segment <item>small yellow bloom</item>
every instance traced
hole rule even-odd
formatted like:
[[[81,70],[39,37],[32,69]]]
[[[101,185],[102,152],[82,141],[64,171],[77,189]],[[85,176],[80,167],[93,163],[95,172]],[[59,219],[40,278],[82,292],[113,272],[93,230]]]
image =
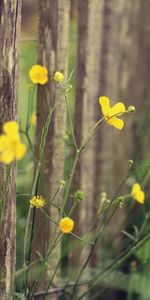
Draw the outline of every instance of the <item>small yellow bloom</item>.
[[[74,226],[74,222],[71,218],[67,217],[65,217],[61,219],[59,223],[59,227],[62,232],[65,233],[69,233],[73,230]]]
[[[35,112],[33,112],[30,118],[30,124],[36,126],[37,122],[37,116]]]
[[[109,124],[120,130],[124,127],[124,121],[118,118],[118,116],[120,116],[125,113],[126,110],[124,104],[120,102],[116,103],[113,107],[110,107],[110,99],[108,97],[104,96],[99,98],[99,101],[104,117],[108,124]]]
[[[27,150],[25,144],[22,143],[20,139],[19,128],[18,123],[15,121],[8,121],[10,122],[6,122],[3,126],[3,130],[4,134],[0,135],[0,162],[4,163],[5,164],[9,164],[13,162],[14,160],[18,160],[22,159],[25,154]]]
[[[30,206],[33,207],[40,208],[44,207],[45,203],[46,203],[45,199],[41,196],[37,196],[39,195],[35,196],[30,200]]]
[[[48,72],[47,68],[44,67],[38,64],[37,65],[33,65],[29,71],[29,78],[31,79],[32,83],[37,84],[37,83],[43,85],[47,83],[48,81]]]
[[[64,81],[64,77],[63,73],[62,73],[58,71],[56,71],[54,75],[53,79],[58,82],[63,82]]]
[[[145,196],[145,195],[141,188],[140,184],[136,183],[132,186],[132,189],[131,194],[134,199],[141,204],[144,204]]]

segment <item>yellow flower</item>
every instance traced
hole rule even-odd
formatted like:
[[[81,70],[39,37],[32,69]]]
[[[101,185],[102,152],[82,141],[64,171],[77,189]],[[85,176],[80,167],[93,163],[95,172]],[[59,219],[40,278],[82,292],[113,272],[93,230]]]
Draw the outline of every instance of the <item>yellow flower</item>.
[[[33,112],[30,118],[30,124],[35,126],[37,123],[37,116],[35,112]]]
[[[44,207],[45,203],[46,203],[45,199],[41,196],[37,196],[39,195],[35,196],[30,200],[30,206],[33,207],[40,208]]]
[[[118,116],[121,116],[126,110],[124,104],[120,102],[116,103],[113,107],[110,107],[110,99],[108,97],[104,96],[99,98],[99,101],[104,117],[108,124],[109,124],[120,130],[124,127],[124,121],[118,118]]]
[[[25,154],[27,149],[26,148],[25,144],[21,143],[19,131],[19,127],[17,122],[15,121],[8,121],[10,122],[6,122],[3,126],[3,130],[4,134],[0,135],[0,162],[4,163],[5,164],[9,164],[13,162],[14,160],[18,160],[22,159]]]
[[[74,226],[74,222],[71,218],[67,217],[65,217],[61,219],[59,223],[59,227],[62,232],[65,233],[69,233],[73,230]]]
[[[63,82],[64,81],[64,77],[63,73],[62,73],[58,71],[56,71],[54,75],[53,79],[58,82]]]
[[[32,83],[36,84],[38,83],[42,85],[46,84],[48,81],[48,72],[47,68],[44,67],[38,64],[37,65],[33,65],[29,71],[29,78],[31,79]]]
[[[132,186],[132,189],[131,194],[134,199],[141,204],[144,204],[145,196],[145,195],[141,188],[140,184],[136,183]]]

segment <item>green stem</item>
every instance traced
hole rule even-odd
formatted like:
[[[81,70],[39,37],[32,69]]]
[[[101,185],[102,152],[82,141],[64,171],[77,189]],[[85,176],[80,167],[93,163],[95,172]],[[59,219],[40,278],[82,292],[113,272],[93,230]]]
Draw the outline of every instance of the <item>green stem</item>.
[[[29,120],[31,112],[31,104],[33,97],[35,89],[35,87],[33,84],[29,86],[28,102],[27,111],[26,127],[26,130],[25,130],[27,133],[30,127],[30,123]]]
[[[98,121],[89,131],[87,138],[83,142],[81,146],[82,149],[86,147],[89,142],[95,134],[96,130],[100,127],[102,127],[104,123],[101,123],[104,121],[104,117]]]
[[[147,242],[150,238],[150,230],[148,230],[146,234],[138,241],[131,245],[132,246],[123,253],[116,259],[107,267],[99,274],[95,276],[95,278],[90,281],[90,288],[83,294],[78,298],[78,300],[82,299],[88,294],[90,290],[96,286],[106,277],[113,271],[121,266],[122,263],[132,255]]]
[[[71,232],[70,235],[74,237],[80,241],[86,244],[92,245],[93,247],[94,243],[80,237]]]
[[[66,101],[68,113],[69,120],[71,132],[74,144],[74,145],[77,151],[77,145],[74,132],[73,126],[71,113],[68,99],[66,92],[64,88],[60,82],[59,84],[60,86],[64,97]]]
[[[72,297],[76,296],[76,288],[78,285],[80,279],[83,273],[91,258],[93,254],[93,252],[97,243],[105,229],[108,224],[115,213],[115,212],[118,207],[118,203],[117,205],[114,209],[107,221],[108,222],[105,222],[101,230],[100,231],[92,244],[92,246],[90,250],[89,254],[84,264],[81,269],[79,274],[76,280],[73,291],[73,295],[75,295]]]
[[[78,236],[71,232],[70,231],[70,235],[74,237],[84,243],[91,245],[93,245],[93,242],[91,242]],[[43,209],[41,209],[42,213],[52,222],[56,225],[58,226],[59,225],[58,222],[57,222],[53,219],[47,214],[46,213]]]
[[[42,264],[41,267],[40,271],[31,288],[30,291],[32,291],[30,296],[32,300],[32,296],[33,296],[36,289],[38,283],[44,270],[45,270],[45,264],[51,254],[51,253],[53,250],[57,245],[60,241],[61,239],[59,232],[56,237],[54,233],[54,237],[53,242],[51,245],[50,249],[48,250],[46,255],[45,258],[44,257],[41,263]]]
[[[114,208],[114,209],[108,219],[106,219],[109,211],[111,207],[113,202],[116,198],[120,190],[126,181],[129,175],[129,173],[124,179],[117,190],[107,210],[103,219],[102,223],[102,227],[100,231],[95,239],[94,244],[92,246],[88,256],[83,266],[82,267],[80,272],[76,280],[75,285],[73,291],[74,296],[76,293],[76,286],[77,286],[81,276],[83,272],[91,258],[95,247],[97,243],[104,231],[106,227],[110,221],[113,216],[119,205],[117,202],[117,204]]]
[[[65,210],[66,205],[68,198],[72,182],[72,181],[76,167],[78,161],[79,155],[81,150],[79,150],[81,149],[77,150],[74,161],[72,169],[70,175],[69,180],[67,185],[67,189],[65,193],[63,207],[62,211],[63,210]]]
[[[32,198],[35,194],[36,195],[38,187],[38,183],[41,167],[44,155],[44,151],[46,142],[47,135],[48,133],[48,129],[51,121],[52,115],[56,107],[56,103],[55,106],[51,108],[48,114],[48,115],[45,126],[43,127],[40,144],[40,149],[39,160],[34,178],[32,190],[32,194],[31,192]],[[32,245],[33,236],[34,226],[34,218],[35,214],[33,212],[32,214],[32,209],[30,206],[29,209],[27,220],[27,224],[25,233],[24,244],[24,264],[25,266],[27,262],[27,258],[30,260]],[[27,284],[27,278],[28,274],[26,274],[25,283],[25,287]],[[32,222],[31,220],[32,218]]]
[[[50,287],[53,281],[59,267],[61,262],[61,258],[60,258],[57,265],[51,278],[46,289],[45,294],[43,300],[45,300],[46,297],[48,293]]]

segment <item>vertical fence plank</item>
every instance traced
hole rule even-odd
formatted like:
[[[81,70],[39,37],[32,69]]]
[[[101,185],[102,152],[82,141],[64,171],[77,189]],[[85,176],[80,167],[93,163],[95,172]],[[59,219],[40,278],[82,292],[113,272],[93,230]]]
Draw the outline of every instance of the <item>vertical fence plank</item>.
[[[17,115],[18,71],[18,56],[19,34],[20,30],[21,8],[21,0],[9,0],[3,1],[0,2],[0,130],[2,130],[2,124],[7,121],[16,119]],[[8,182],[6,194],[4,195],[5,201],[1,208],[0,238],[0,279],[5,278],[5,279],[0,285],[0,299],[7,300],[13,299],[14,275],[15,271],[16,253],[16,202],[15,204],[16,195],[15,186],[16,166],[14,162]],[[0,190],[1,202],[3,198],[3,189],[4,179],[7,171],[5,167],[1,165],[0,168]]]
[[[101,44],[100,45],[103,15],[102,15],[104,2],[95,0],[93,1],[78,1],[78,39],[77,62],[77,75],[76,86],[75,109],[74,115],[75,123],[75,133],[78,146],[79,147],[83,141],[87,138],[88,132],[95,123],[95,105],[97,105],[99,88],[99,74],[100,68],[99,64]],[[94,147],[95,141],[91,140],[83,152],[79,160],[73,182],[73,191],[79,190],[83,190],[85,197],[82,203],[78,205],[74,213],[74,217],[76,225],[76,235],[88,234],[91,228],[96,202],[93,201],[93,197],[95,186],[93,178],[95,172],[94,159]],[[70,265],[74,266],[75,268],[80,265],[79,260],[79,251],[76,251],[76,247],[79,247],[79,243],[75,241],[72,248],[72,256],[70,260]],[[87,247],[82,253],[82,264],[88,254]]]
[[[58,105],[51,122],[46,142],[44,162],[42,168],[38,192],[44,196],[48,200],[53,196],[60,185],[60,180],[64,179],[64,164],[65,154],[64,149],[65,147],[63,138],[66,130],[66,116],[67,110],[65,100],[61,95],[61,93],[57,83],[53,79],[54,73],[57,71],[63,72],[66,80],[68,75],[68,46],[69,32],[70,0],[45,0],[43,1],[39,1],[39,35],[38,58],[38,62],[47,68],[49,73],[49,82],[44,86],[38,88],[37,115],[37,122],[36,143],[38,149],[40,140],[42,129],[47,117],[50,107],[61,97]],[[50,224],[40,212],[36,210],[36,228],[39,228],[39,220],[42,221],[40,228],[35,236],[33,249],[34,251],[33,256],[36,256],[35,251],[39,251],[43,255],[45,254],[53,232],[53,223]],[[55,248],[55,253],[50,265],[50,274],[52,274],[60,257],[60,245]],[[61,204],[63,198],[61,193],[54,201],[55,204]],[[57,219],[57,210],[52,208],[50,212],[54,220]],[[41,287],[47,283],[40,283]]]

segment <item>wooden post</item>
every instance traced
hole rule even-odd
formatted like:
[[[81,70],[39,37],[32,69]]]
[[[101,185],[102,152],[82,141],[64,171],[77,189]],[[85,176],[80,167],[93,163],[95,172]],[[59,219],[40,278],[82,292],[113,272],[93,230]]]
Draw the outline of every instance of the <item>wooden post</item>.
[[[58,71],[62,72],[67,80],[68,72],[68,49],[69,27],[69,14],[70,0],[45,0],[43,1],[39,0],[39,37],[38,60],[39,63],[47,68],[49,73],[49,80],[46,85],[38,88],[37,115],[37,122],[36,143],[38,149],[40,140],[42,129],[47,117],[48,112],[58,97],[61,98],[52,119],[49,130],[45,150],[45,157],[42,169],[42,174],[40,178],[38,193],[42,194],[49,201],[60,185],[60,180],[64,180],[64,161],[65,155],[64,151],[65,147],[64,140],[64,136],[66,129],[66,115],[67,109],[64,97],[61,96],[61,92],[58,87],[58,83],[54,82],[53,77],[55,72]],[[35,237],[33,248],[33,257],[36,256],[35,251],[39,251],[43,255],[45,254],[53,231],[53,224],[46,220],[44,216],[38,211],[36,211],[36,228],[39,228],[39,221],[42,224]],[[55,249],[55,253],[53,258],[50,262],[49,270],[50,270],[49,279],[58,262],[61,253],[60,250],[61,248],[59,244]],[[61,205],[63,197],[64,196],[59,194],[55,199],[53,203]],[[51,209],[51,214],[54,220],[57,219],[57,209]],[[45,280],[45,283],[41,281],[39,289],[47,286]]]
[[[18,72],[18,51],[20,27],[21,11],[21,0],[7,0],[5,1],[1,0],[0,3],[0,131],[2,130],[2,126],[4,122],[16,119],[17,115]],[[15,272],[16,252],[16,205],[15,201],[16,197],[15,184],[16,170],[16,166],[14,162],[11,170],[5,195],[3,195],[3,189],[4,179],[6,176],[8,168],[7,168],[2,165],[0,167],[0,184],[1,212],[0,235],[0,279],[4,279],[4,281],[0,283],[0,299],[5,300],[9,300],[13,299],[14,276]]]

